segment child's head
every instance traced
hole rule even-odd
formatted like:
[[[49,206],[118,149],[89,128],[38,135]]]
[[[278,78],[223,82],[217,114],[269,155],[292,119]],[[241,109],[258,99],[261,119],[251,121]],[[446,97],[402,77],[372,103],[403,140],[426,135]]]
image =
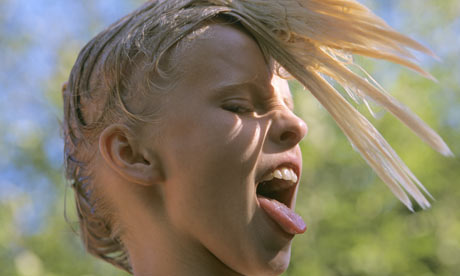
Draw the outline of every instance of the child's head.
[[[307,132],[306,124],[292,113],[292,100],[286,81],[279,77],[284,69],[301,82],[324,105],[359,151],[405,204],[410,204],[400,192],[399,184],[410,188],[410,193],[423,207],[429,204],[408,178],[408,174],[376,130],[329,85],[324,81],[321,74],[332,77],[345,87],[354,87],[358,98],[371,97],[392,111],[440,151],[446,151],[442,143],[391,98],[346,68],[353,63],[342,51],[390,59],[422,72],[418,67],[397,54],[405,54],[404,46],[427,51],[411,40],[392,31],[361,5],[350,1],[286,1],[173,0],[149,2],[96,36],[80,53],[64,91],[66,170],[75,190],[83,241],[91,253],[129,271],[136,265],[140,271],[147,258],[159,268],[185,262],[206,264],[218,271],[220,266],[242,274],[277,274],[286,269],[290,254],[290,242],[294,234],[304,231],[293,211],[265,198],[271,198],[293,209],[301,167],[299,142]],[[155,263],[169,255],[170,263]]]

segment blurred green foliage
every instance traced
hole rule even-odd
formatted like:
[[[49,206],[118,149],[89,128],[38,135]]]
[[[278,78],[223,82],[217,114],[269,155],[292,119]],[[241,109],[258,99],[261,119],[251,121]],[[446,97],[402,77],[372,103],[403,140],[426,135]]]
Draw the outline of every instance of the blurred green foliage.
[[[309,133],[302,143],[304,166],[302,179],[296,208],[309,225],[306,234],[295,237],[291,264],[285,276],[310,275],[457,275],[460,271],[460,173],[460,158],[444,158],[429,148],[389,114],[382,114],[378,120],[368,116],[436,199],[431,209],[411,213],[396,199],[353,149],[323,108],[297,84],[292,82],[297,112],[309,125]],[[49,141],[59,140],[58,119],[54,118],[22,135],[25,127],[10,124],[12,118],[4,114],[16,112],[11,108],[0,117],[0,154],[9,158],[1,161],[0,193],[0,275],[34,276],[75,275],[127,275],[122,272],[88,255],[84,250],[78,237],[72,230],[77,228],[72,192],[66,188],[61,165],[53,163],[48,152],[61,151],[62,144],[49,145]],[[421,41],[438,53],[443,62],[421,59],[422,65],[438,79],[438,83],[424,79],[412,72],[384,62],[358,58],[359,62],[389,91],[418,114],[444,138],[456,156],[460,156],[460,65],[459,61],[460,33],[460,5],[458,1],[411,0],[405,1],[368,1],[364,2],[397,29]],[[84,39],[68,39],[58,49],[58,59],[40,87],[42,94],[31,96],[40,98],[57,118],[62,118],[60,86],[66,80],[79,49],[84,45]],[[20,55],[27,51],[27,45],[33,33],[10,36],[3,27],[0,35],[2,48],[12,48]],[[91,18],[91,22],[85,26],[88,39],[106,25],[101,12],[94,7],[96,2],[86,1],[89,15],[81,20]],[[6,176],[10,167],[21,173],[18,184]],[[41,221],[24,230],[25,221],[35,213]],[[42,215],[37,215],[34,202],[46,202]],[[125,13],[141,1],[133,1],[126,7]],[[66,222],[63,214],[66,205],[70,223]],[[12,1],[0,1],[0,6],[5,7]],[[20,101],[22,97],[11,97],[7,99]],[[0,21],[3,25],[7,16],[2,15]],[[369,115],[366,109],[361,109],[364,114]],[[11,139],[11,135],[22,139]]]

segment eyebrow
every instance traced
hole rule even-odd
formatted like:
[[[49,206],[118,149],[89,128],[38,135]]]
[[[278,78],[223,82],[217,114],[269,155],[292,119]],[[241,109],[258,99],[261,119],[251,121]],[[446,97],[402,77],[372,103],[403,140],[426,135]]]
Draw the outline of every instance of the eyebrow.
[[[230,93],[235,91],[244,89],[249,90],[257,91],[260,95],[264,95],[266,93],[267,89],[267,88],[266,88],[251,81],[244,81],[246,82],[235,83],[231,83],[218,86],[210,90],[218,94],[226,93]],[[269,91],[272,93],[273,95],[273,91]],[[269,90],[274,90],[272,89],[268,89]]]

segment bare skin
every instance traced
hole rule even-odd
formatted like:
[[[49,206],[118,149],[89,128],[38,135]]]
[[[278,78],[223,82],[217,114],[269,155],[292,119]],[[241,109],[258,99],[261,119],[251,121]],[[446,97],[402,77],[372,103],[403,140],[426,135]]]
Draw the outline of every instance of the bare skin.
[[[99,144],[97,177],[116,214],[116,218],[123,230],[122,239],[129,253],[135,275],[280,275],[289,264],[292,235],[283,231],[262,209],[256,195],[256,186],[262,175],[282,164],[291,167],[299,174],[301,170],[301,154],[298,144],[307,132],[307,125],[292,112],[292,99],[286,82],[273,75],[255,41],[244,32],[228,25],[211,24],[202,37],[196,37],[180,62],[184,72],[178,84],[165,96],[159,122],[148,124],[134,132],[119,124],[108,126],[100,136]],[[293,209],[297,187],[289,200]]]

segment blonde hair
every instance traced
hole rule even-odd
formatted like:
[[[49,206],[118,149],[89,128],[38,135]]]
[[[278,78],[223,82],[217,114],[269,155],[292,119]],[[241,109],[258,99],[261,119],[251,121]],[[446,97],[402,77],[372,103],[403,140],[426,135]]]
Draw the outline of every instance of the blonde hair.
[[[266,57],[273,60],[308,89],[328,111],[356,149],[392,191],[409,209],[413,209],[409,194],[423,209],[431,206],[423,193],[429,193],[370,122],[351,105],[324,77],[332,78],[345,89],[353,101],[366,104],[369,99],[382,106],[404,123],[429,145],[443,155],[451,155],[449,148],[435,132],[412,112],[381,88],[369,75],[362,77],[352,71],[359,66],[354,63],[351,55],[359,55],[386,60],[403,65],[428,78],[434,78],[415,63],[411,50],[434,56],[431,51],[413,40],[395,31],[364,6],[352,0],[161,0],[149,2],[100,33],[83,48],[72,70],[68,85],[64,90],[64,128],[67,177],[73,182],[78,210],[82,238],[89,252],[127,271],[131,271],[128,256],[114,228],[113,222],[104,210],[103,200],[90,193],[98,187],[92,181],[91,163],[96,140],[103,128],[114,121],[129,124],[149,120],[144,115],[130,112],[126,99],[139,96],[129,81],[130,74],[141,59],[146,65],[145,72],[151,72],[167,79],[173,74],[162,63],[168,64],[170,51],[186,36],[216,17],[230,19],[244,27],[255,39]],[[164,88],[146,79],[144,86],[160,90]]]

